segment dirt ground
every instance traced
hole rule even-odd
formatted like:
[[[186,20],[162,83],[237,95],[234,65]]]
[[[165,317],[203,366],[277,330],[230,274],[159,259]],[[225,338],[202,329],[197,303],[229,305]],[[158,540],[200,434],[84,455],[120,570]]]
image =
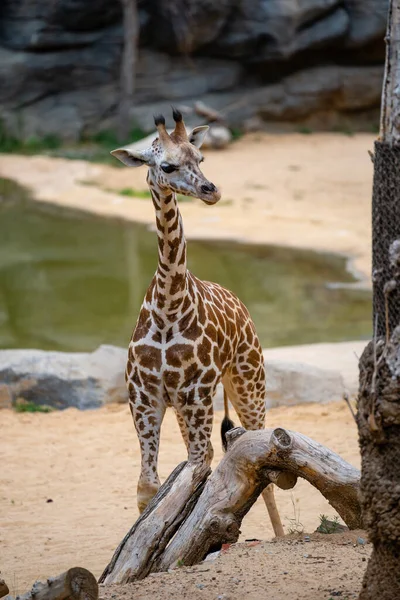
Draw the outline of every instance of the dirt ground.
[[[0,481],[0,569],[12,592],[24,591],[35,580],[59,573],[72,566],[84,566],[99,576],[118,544],[138,515],[136,504],[136,487],[139,471],[139,449],[128,406],[112,405],[99,410],[82,412],[74,409],[48,414],[20,414],[6,410],[0,412],[2,434],[0,442],[1,467]],[[242,595],[255,592],[256,588],[277,581],[272,598],[278,599],[278,588],[285,594],[290,577],[278,577],[281,571],[297,568],[298,580],[303,576],[308,585],[322,585],[321,577],[333,578],[332,587],[337,586],[343,574],[344,584],[356,563],[352,586],[357,589],[361,569],[359,555],[361,551],[349,545],[345,552],[335,547],[326,546],[304,549],[282,545],[282,561],[277,553],[273,574],[265,570],[265,562],[254,564],[254,572],[264,573],[268,578],[254,583],[252,574],[245,566],[241,566]],[[307,405],[277,408],[268,411],[267,426],[282,426],[301,432],[326,445],[354,465],[360,465],[356,426],[345,403],[339,402],[326,405]],[[286,532],[294,528],[311,532],[318,526],[320,513],[333,517],[334,511],[319,493],[306,482],[300,481],[292,491],[277,490],[277,501]],[[160,456],[160,476],[164,480],[176,465],[186,457],[174,414],[168,411],[163,426]],[[259,499],[243,521],[241,540],[254,538],[267,540],[272,538],[272,531],[263,501]],[[213,437],[215,453],[214,465],[222,458],[222,452],[219,437],[220,411],[216,415]],[[303,553],[327,557],[323,564],[316,565],[304,576],[305,561]],[[241,597],[237,588],[229,583],[229,566],[225,566],[227,590],[218,588],[230,598]],[[215,583],[202,597],[214,597]],[[153,584],[149,582],[143,595],[134,597],[146,598]],[[326,597],[318,594],[306,596],[309,600]],[[170,598],[167,593],[156,598]],[[263,561],[268,557],[262,550]],[[195,589],[192,597],[201,592]],[[300,551],[300,562],[295,558]]]
[[[352,258],[352,267],[368,282],[370,277],[371,209],[372,164],[367,151],[373,149],[374,136],[370,134],[347,135],[330,133],[296,134],[257,134],[246,135],[223,151],[205,150],[205,162],[202,168],[207,177],[222,189],[222,199],[217,205],[210,207],[198,200],[180,203],[187,238],[223,238],[344,253]],[[86,162],[37,156],[2,155],[0,162],[0,177],[8,177],[32,189],[35,197],[41,200],[95,212],[104,215],[121,217],[154,225],[154,211],[150,200],[123,196],[115,192],[128,188],[135,190],[146,190],[146,169],[120,169]]]
[[[289,536],[293,539],[258,543],[239,544],[230,548],[213,562],[207,562],[191,567],[182,567],[168,573],[154,574],[142,581],[129,585],[100,587],[100,599],[111,600],[118,598],[125,600],[168,600],[172,598],[196,600],[249,600],[335,600],[336,596],[343,600],[356,599],[361,586],[362,578],[370,552],[370,544],[363,545],[362,531],[328,535],[314,534],[310,536],[310,541],[304,541],[304,536]]]

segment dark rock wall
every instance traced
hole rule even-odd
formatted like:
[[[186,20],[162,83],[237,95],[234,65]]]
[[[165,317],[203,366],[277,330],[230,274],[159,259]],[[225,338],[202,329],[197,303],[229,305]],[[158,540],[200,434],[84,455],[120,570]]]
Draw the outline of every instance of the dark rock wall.
[[[270,120],[303,120],[312,114],[338,112],[350,113],[379,107],[386,21],[387,0],[197,0],[139,0],[140,30],[140,51],[137,76],[137,93],[132,115],[146,129],[152,129],[151,116],[153,109],[166,107],[171,103],[189,105],[200,98],[225,111],[229,124],[240,125],[244,119],[254,117]],[[118,0],[2,0],[0,7],[0,116],[6,129],[20,137],[55,133],[62,137],[75,139],[102,128],[112,127],[118,99],[119,68],[122,48],[121,6]]]

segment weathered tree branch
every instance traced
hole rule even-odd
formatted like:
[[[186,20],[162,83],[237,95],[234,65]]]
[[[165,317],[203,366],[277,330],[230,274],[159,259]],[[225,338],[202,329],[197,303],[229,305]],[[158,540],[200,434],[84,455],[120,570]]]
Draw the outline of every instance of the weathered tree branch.
[[[16,597],[16,600],[97,600],[98,596],[98,586],[95,576],[89,571],[80,567],[75,567],[55,577],[48,578],[46,582],[35,582],[30,590],[24,594]],[[14,600],[11,596],[6,596],[4,600]]]
[[[9,594],[9,589],[7,585],[4,580],[0,578],[0,598]]]
[[[124,583],[143,578],[154,570],[153,565],[190,511],[201,493],[210,470],[206,465],[198,465],[184,462],[177,466],[124,538],[116,550],[111,561],[100,577],[99,582],[104,583]]]
[[[201,561],[209,552],[225,543],[238,541],[242,519],[266,486],[272,482],[286,490],[294,486],[299,475],[307,480],[324,495],[350,528],[361,527],[361,512],[358,497],[359,471],[333,452],[304,435],[283,429],[252,431],[236,428],[227,433],[229,450],[204,486],[205,474],[201,473],[196,480],[202,484],[193,485],[197,469],[189,463],[181,464],[161,488],[158,494],[121,543],[100,581],[107,583],[125,583],[143,578],[151,572],[164,571],[182,561],[187,566]],[[198,491],[196,498],[191,497],[193,488]]]

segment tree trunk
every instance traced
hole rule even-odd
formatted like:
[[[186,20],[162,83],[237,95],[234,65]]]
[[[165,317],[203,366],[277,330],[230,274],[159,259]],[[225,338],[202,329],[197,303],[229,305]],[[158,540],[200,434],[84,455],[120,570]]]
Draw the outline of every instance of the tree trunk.
[[[38,581],[34,583],[31,590],[22,595],[17,596],[18,600],[97,600],[98,596],[98,585],[96,579],[92,573],[83,568],[75,567],[55,577],[48,578],[46,582],[40,582]],[[6,596],[4,600],[15,600],[10,596]]]
[[[138,17],[136,0],[121,0],[123,9],[124,46],[123,49],[120,79],[120,99],[118,113],[118,125],[117,129],[118,137],[120,142],[129,142],[128,138],[131,128],[130,110],[133,104],[135,81],[135,73],[138,38]]]
[[[400,597],[400,326],[400,100],[400,0],[390,0],[387,35],[387,52],[382,97],[380,141],[375,143],[373,200],[373,307],[374,339],[366,348],[360,360],[360,385],[357,416],[362,463],[361,496],[364,522],[373,545],[373,550],[364,578],[359,600],[393,600]]]
[[[285,490],[294,487],[298,476],[305,478],[325,496],[350,528],[361,527],[361,510],[358,498],[359,472],[333,452],[303,435],[279,428],[247,432],[240,427],[227,432],[228,451],[202,490],[207,473],[196,473],[195,467],[188,462],[180,465],[161,488],[157,495],[121,543],[99,581],[106,583],[127,583],[144,577],[151,572],[164,571],[181,563],[187,565],[198,563],[210,552],[221,547],[223,543],[236,542],[239,536],[242,519],[252,506],[267,484],[272,482]],[[199,492],[193,497],[193,488]]]

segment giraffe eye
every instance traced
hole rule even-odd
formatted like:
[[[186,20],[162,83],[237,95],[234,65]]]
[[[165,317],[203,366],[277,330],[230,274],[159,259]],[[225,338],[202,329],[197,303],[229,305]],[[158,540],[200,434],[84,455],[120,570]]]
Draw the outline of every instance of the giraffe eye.
[[[177,168],[176,166],[170,164],[164,163],[165,164],[161,164],[161,169],[166,173],[171,173],[178,169]]]

